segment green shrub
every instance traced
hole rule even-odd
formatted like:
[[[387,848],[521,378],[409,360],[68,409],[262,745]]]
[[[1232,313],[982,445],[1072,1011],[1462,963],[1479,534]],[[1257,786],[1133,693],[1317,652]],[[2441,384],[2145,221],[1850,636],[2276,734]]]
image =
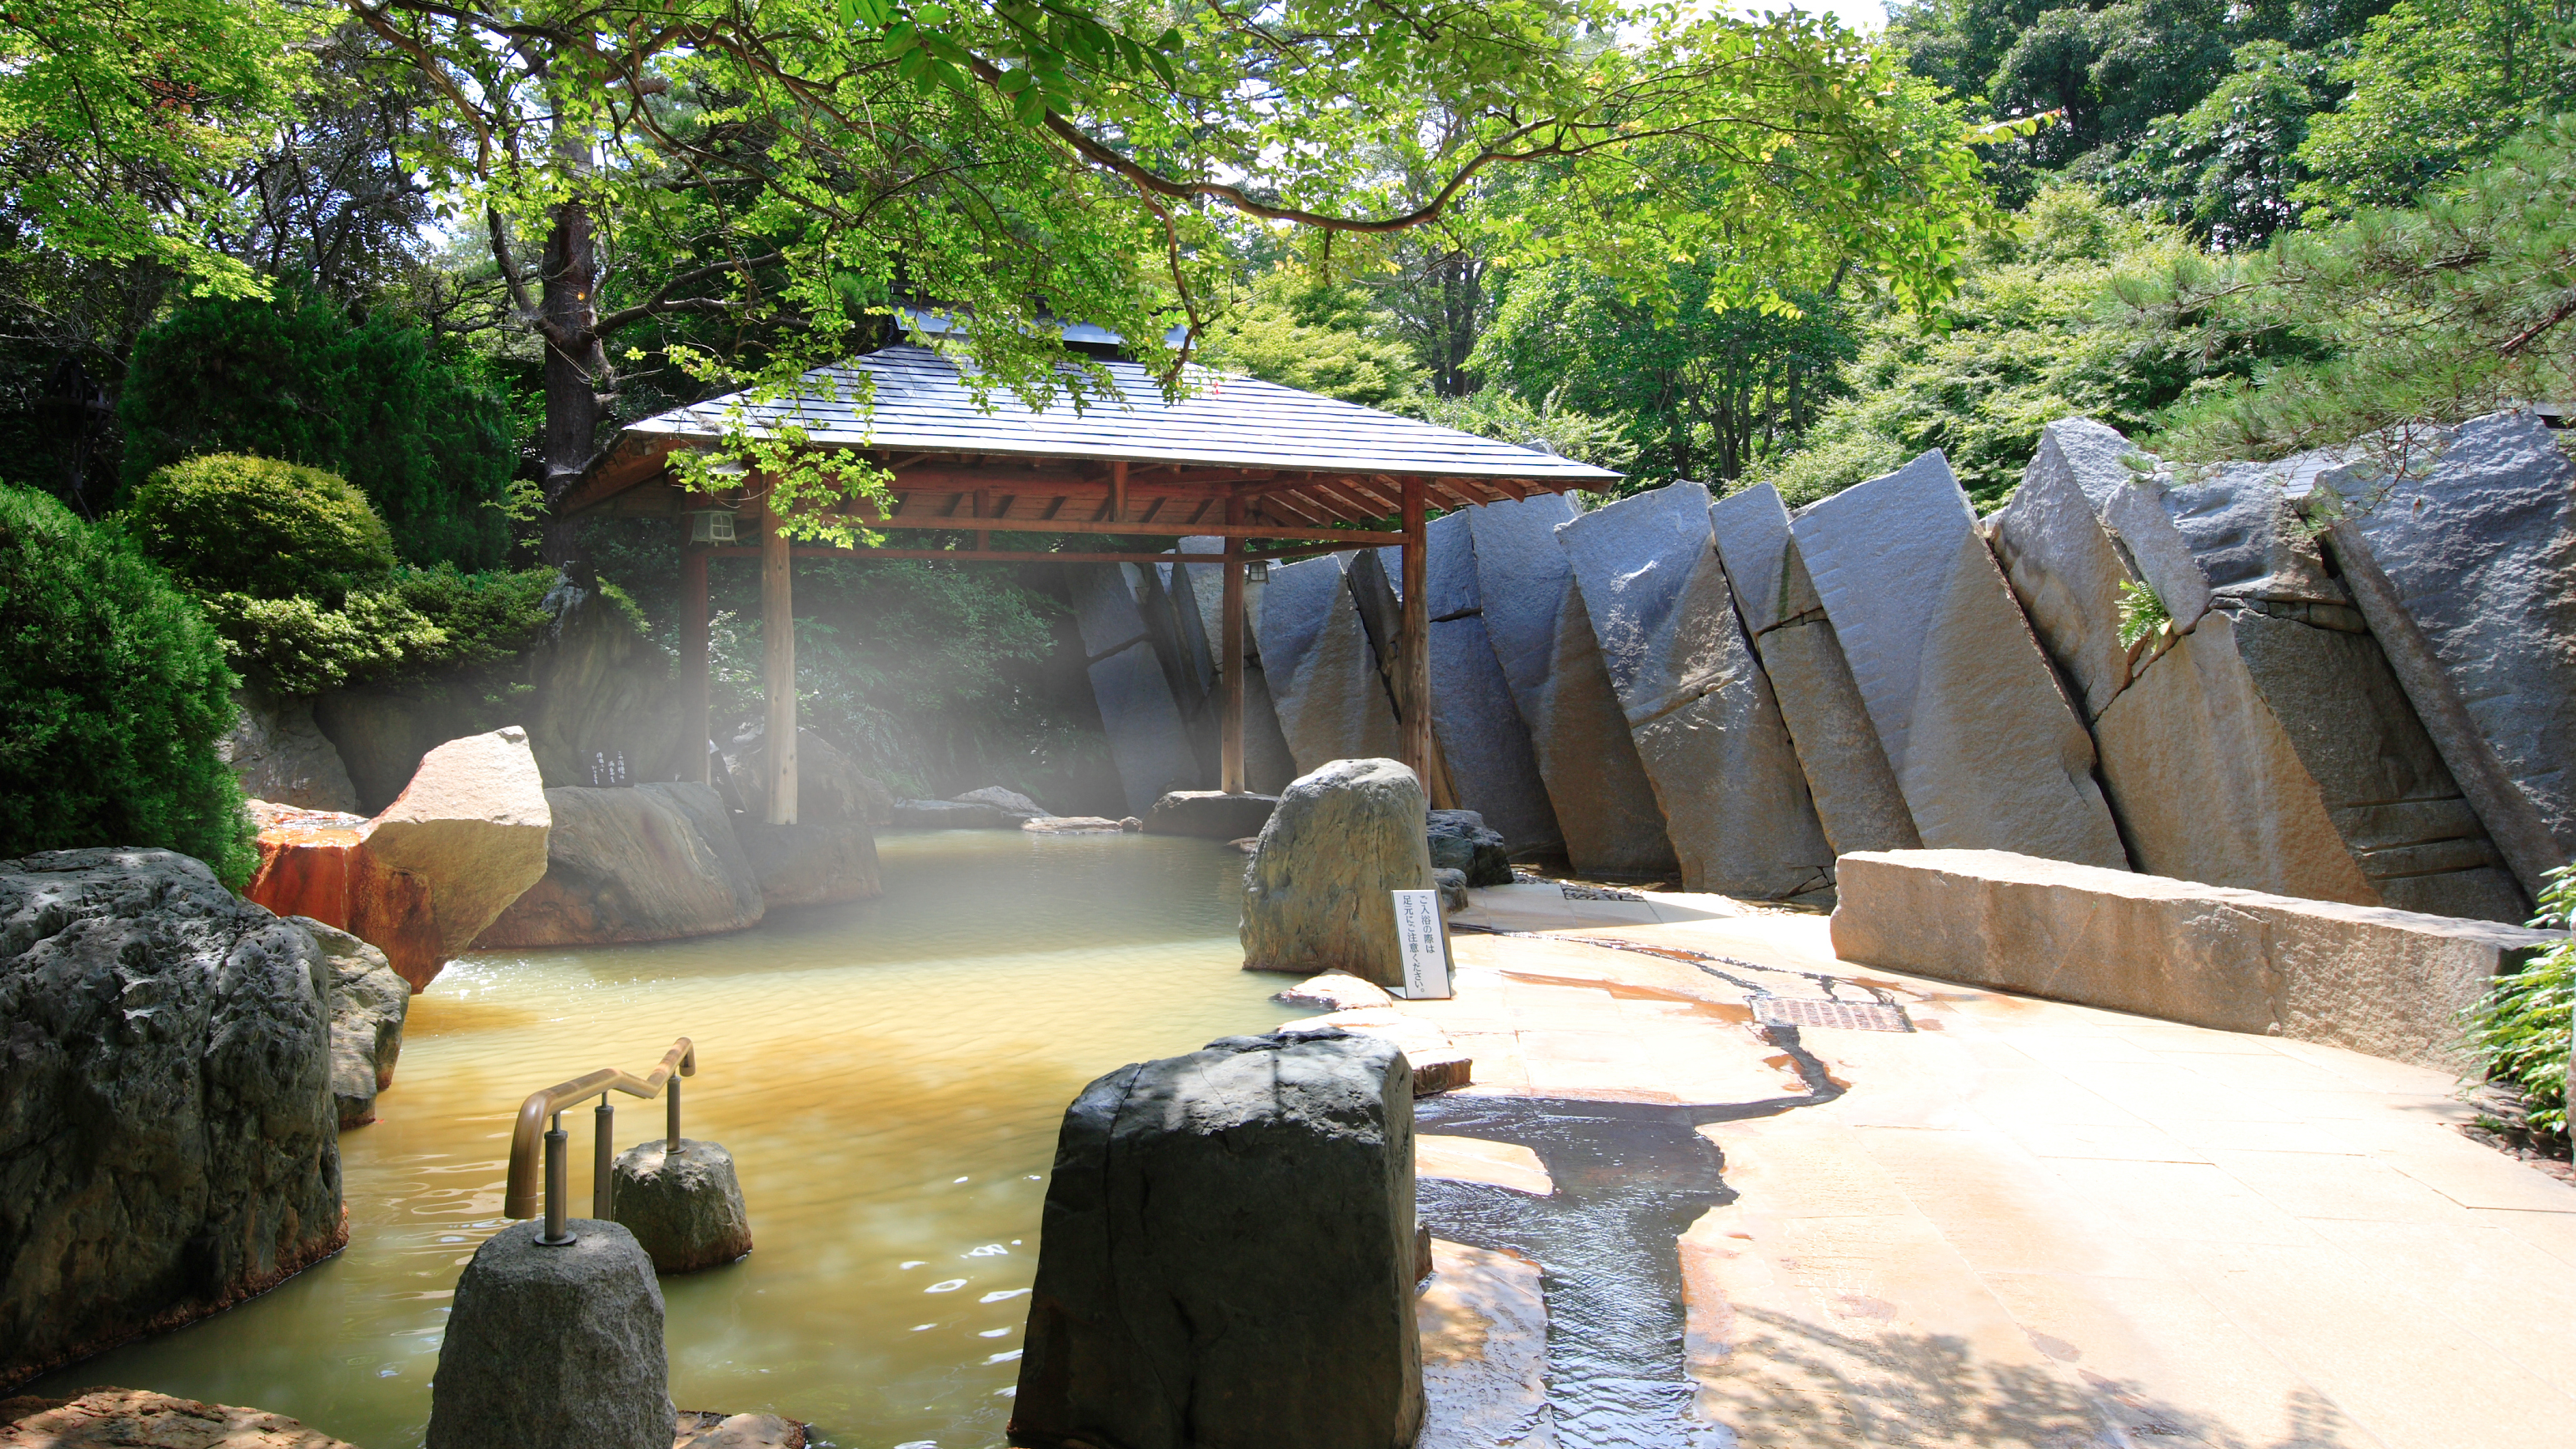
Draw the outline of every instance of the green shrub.
[[[382,310],[353,321],[348,311],[308,291],[282,286],[272,300],[201,298],[184,302],[136,338],[118,407],[125,430],[124,482],[129,490],[166,465],[200,453],[237,452],[286,459],[336,472],[361,490],[388,524],[401,559],[417,565],[451,561],[466,569],[497,567],[509,546],[508,522],[497,506],[517,461],[515,425],[507,402],[476,360],[437,340],[419,323]]]
[[[202,600],[238,670],[272,689],[285,694],[313,694],[354,684],[479,664],[516,654],[534,644],[551,618],[541,604],[558,577],[553,569],[468,574],[442,564],[432,569],[400,568],[373,587],[351,591],[336,609],[307,597],[272,599],[237,593],[219,593]]]
[[[186,460],[154,472],[134,495],[123,517],[147,555],[199,595],[238,594],[269,600],[304,598],[335,602],[348,590],[387,575],[395,563],[390,535],[363,493],[336,475],[312,468],[245,455],[215,454]]]
[[[2499,977],[2491,996],[2471,1015],[2469,1044],[2487,1065],[2490,1076],[2511,1082],[2523,1092],[2530,1106],[2528,1123],[2536,1132],[2562,1134],[2568,1133],[2567,1105],[2572,1006],[2576,1006],[2576,946],[2562,940],[2517,972]],[[2566,929],[2576,912],[2576,867],[2562,867],[2552,872],[2539,900],[2540,914],[2531,924],[2543,928]]]
[[[219,641],[194,601],[116,532],[85,524],[53,498],[0,484],[0,856],[82,846],[160,846],[199,857],[231,886],[246,881],[257,860],[238,782],[216,751],[234,721],[233,685]]]

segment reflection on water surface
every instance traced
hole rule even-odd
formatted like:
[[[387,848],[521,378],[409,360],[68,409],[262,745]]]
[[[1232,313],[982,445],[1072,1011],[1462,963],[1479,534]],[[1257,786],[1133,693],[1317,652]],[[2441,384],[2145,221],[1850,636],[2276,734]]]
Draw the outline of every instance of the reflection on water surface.
[[[65,1370],[30,1391],[60,1393],[107,1382],[282,1412],[369,1449],[408,1449],[421,1443],[435,1358],[457,1272],[484,1236],[497,1229],[510,1120],[527,1092],[597,1066],[649,1067],[677,1034],[695,1038],[702,1068],[686,1092],[687,1134],[723,1142],[739,1164],[758,1249],[731,1267],[665,1281],[673,1394],[681,1407],[773,1411],[806,1420],[842,1449],[999,1444],[1015,1369],[1046,1173],[1062,1108],[1086,1081],[1125,1062],[1175,1053],[1302,1014],[1267,1002],[1279,978],[1243,974],[1235,937],[1242,858],[1202,841],[1133,836],[1043,838],[959,831],[890,833],[880,841],[888,895],[879,902],[785,912],[750,932],[698,941],[464,958],[414,1001],[396,1084],[379,1101],[380,1122],[341,1136],[352,1246],[337,1259],[234,1311]],[[659,1134],[662,1107],[621,1097],[620,1147]],[[588,1204],[587,1109],[571,1112],[575,1203]]]

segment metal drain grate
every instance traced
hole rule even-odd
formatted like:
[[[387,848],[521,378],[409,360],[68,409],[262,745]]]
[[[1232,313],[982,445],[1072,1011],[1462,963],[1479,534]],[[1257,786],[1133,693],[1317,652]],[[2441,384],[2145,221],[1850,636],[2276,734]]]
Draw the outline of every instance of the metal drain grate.
[[[1902,1007],[1875,1003],[1857,1003],[1800,998],[1763,997],[1753,1003],[1756,1018],[1761,1024],[1909,1033],[1914,1028]]]

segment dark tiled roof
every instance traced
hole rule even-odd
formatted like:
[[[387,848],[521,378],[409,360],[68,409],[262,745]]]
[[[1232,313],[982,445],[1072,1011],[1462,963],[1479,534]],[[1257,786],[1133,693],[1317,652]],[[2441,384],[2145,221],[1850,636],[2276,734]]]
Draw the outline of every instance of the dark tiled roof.
[[[979,400],[952,360],[926,347],[899,345],[807,374],[810,395],[801,401],[744,406],[755,427],[795,417],[817,444],[954,453],[1102,459],[1345,473],[1528,479],[1559,490],[1610,482],[1620,475],[1590,465],[1251,378],[1199,374],[1196,392],[1170,403],[1144,367],[1119,360],[1104,364],[1124,396],[1078,411],[1063,393],[1043,412],[1032,410],[1005,387]],[[640,437],[714,436],[739,393],[646,418],[626,430]],[[873,410],[861,418],[862,379],[873,382]]]

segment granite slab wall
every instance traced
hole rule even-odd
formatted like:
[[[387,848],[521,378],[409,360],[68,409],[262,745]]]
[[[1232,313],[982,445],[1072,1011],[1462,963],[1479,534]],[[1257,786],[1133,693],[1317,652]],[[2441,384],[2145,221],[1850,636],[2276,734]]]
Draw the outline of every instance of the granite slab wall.
[[[1278,724],[1299,775],[1310,773],[1334,759],[1394,758],[1400,750],[1395,716],[1366,633],[1345,581],[1351,554],[1330,554],[1270,568],[1255,632]]]
[[[1711,532],[1707,490],[1696,483],[1677,483],[1584,513],[1555,531],[1583,596],[1605,669],[1664,815],[1686,887],[1760,899],[1791,899],[1830,891],[1834,853],[1820,825],[1776,698],[1743,633]]]
[[[1066,565],[1078,630],[1086,651],[1086,665],[1129,812],[1140,817],[1168,790],[1203,788],[1193,745],[1122,565]]]

